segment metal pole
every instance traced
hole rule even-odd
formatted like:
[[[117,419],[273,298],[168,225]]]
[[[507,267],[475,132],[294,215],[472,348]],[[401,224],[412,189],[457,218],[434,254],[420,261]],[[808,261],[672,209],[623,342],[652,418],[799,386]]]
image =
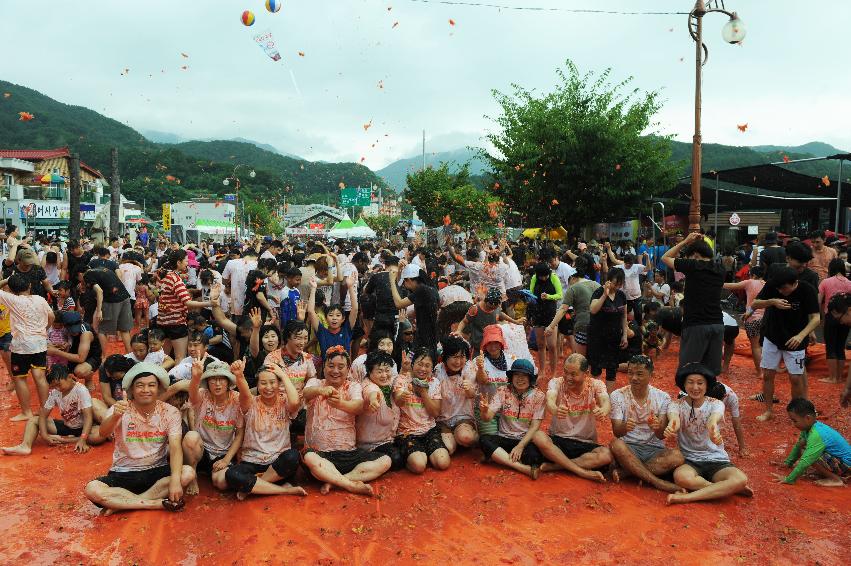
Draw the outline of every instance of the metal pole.
[[[716,247],[717,251],[718,231],[718,214],[719,180],[719,176],[716,172],[715,202],[715,211],[714,228]]]
[[[843,161],[841,158],[839,161],[839,177],[837,185],[836,209],[835,222],[835,236],[839,237],[838,236],[839,232],[841,208],[841,197],[842,177]]]
[[[702,159],[701,113],[702,99],[702,76],[703,54],[702,29],[702,18],[706,11],[704,1],[697,0],[694,11],[696,22],[695,57],[695,93],[694,116],[694,130],[692,154],[692,175],[691,198],[689,213],[689,231],[694,232],[700,230],[701,207],[701,181]]]
[[[69,195],[69,205],[70,209],[68,235],[69,240],[80,240],[80,228],[81,224],[80,217],[80,161],[78,153],[71,154],[71,163]]]
[[[236,241],[238,242],[240,240],[239,227],[239,195],[240,181],[238,177],[236,178],[235,201],[235,205],[234,216]]]
[[[423,134],[422,153],[422,170],[426,169],[425,168],[425,130],[423,130]]]
[[[120,236],[119,232],[120,228],[119,224],[124,220],[119,218],[120,210],[120,177],[118,161],[118,152],[117,148],[111,148],[111,170],[110,179],[111,187],[109,212],[110,216],[109,228],[110,232],[110,237],[115,236]]]

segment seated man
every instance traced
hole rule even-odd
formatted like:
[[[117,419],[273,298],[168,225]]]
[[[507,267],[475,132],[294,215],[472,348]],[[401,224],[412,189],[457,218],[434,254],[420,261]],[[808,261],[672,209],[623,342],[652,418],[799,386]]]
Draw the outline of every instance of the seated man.
[[[687,397],[670,404],[668,415],[669,423],[665,430],[665,437],[677,435],[679,446],[686,462],[674,470],[674,480],[677,485],[687,489],[691,493],[671,493],[667,499],[668,504],[711,500],[738,494],[750,497],[754,493],[747,484],[748,478],[741,470],[733,466],[725,449],[720,427],[724,414],[724,403],[705,394],[716,387],[716,375],[714,371],[700,363],[694,362],[685,365],[678,370],[675,380],[678,387],[686,393]]]
[[[191,466],[183,465],[181,415],[177,408],[158,400],[158,394],[169,386],[169,378],[164,368],[148,363],[138,363],[125,373],[123,383],[126,399],[118,401],[110,407],[100,428],[100,435],[104,438],[114,433],[115,445],[112,466],[107,474],[89,482],[85,489],[86,496],[95,504],[106,509],[106,515],[118,510],[165,508],[173,512],[184,507],[183,489],[195,479],[195,473]]]
[[[639,355],[631,357],[628,366],[629,385],[614,391],[610,397],[612,429],[615,437],[609,445],[615,464],[612,474],[614,482],[631,475],[659,489],[671,493],[680,492],[682,488],[673,483],[660,478],[684,463],[684,458],[678,449],[667,449],[663,439],[668,420],[667,415],[671,400],[669,394],[648,384],[653,376],[653,360],[647,356]]]
[[[46,403],[41,409],[39,416],[31,418],[26,425],[22,442],[16,447],[1,448],[3,453],[9,455],[29,455],[34,441],[39,436],[50,445],[75,443],[75,452],[86,453],[92,445],[104,442],[98,433],[98,426],[94,425],[96,413],[102,415],[107,411],[102,400],[92,398],[87,388],[76,381],[74,375],[69,375],[67,366],[54,365],[47,377],[47,381],[50,391]],[[58,406],[62,420],[49,418],[53,406]]]
[[[851,445],[842,435],[829,426],[817,420],[815,408],[811,401],[801,398],[795,398],[787,406],[787,411],[794,426],[801,431],[798,439],[791,452],[784,462],[785,467],[795,467],[788,475],[774,474],[779,483],[792,484],[809,468],[823,478],[815,481],[816,485],[831,487],[841,487],[845,485],[842,478],[851,475]]]
[[[601,380],[589,377],[589,363],[583,355],[574,353],[566,358],[564,364],[564,377],[554,378],[549,382],[546,405],[552,419],[548,435],[541,431],[534,436],[534,442],[548,461],[541,466],[541,472],[564,469],[586,479],[605,482],[603,474],[596,470],[610,464],[613,458],[608,447],[597,445],[596,419],[603,419],[609,414],[610,404],[605,384]]]

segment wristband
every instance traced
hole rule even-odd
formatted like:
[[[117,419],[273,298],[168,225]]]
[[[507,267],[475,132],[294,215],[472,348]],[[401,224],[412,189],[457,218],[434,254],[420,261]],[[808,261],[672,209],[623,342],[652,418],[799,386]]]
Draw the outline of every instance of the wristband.
[[[80,435],[80,439],[84,440],[88,439],[89,435],[86,433],[84,433]]]

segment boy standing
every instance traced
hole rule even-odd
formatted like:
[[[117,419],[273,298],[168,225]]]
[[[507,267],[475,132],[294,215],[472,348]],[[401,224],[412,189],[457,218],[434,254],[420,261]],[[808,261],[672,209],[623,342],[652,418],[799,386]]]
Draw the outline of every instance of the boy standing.
[[[795,467],[788,475],[774,474],[778,483],[791,484],[810,467],[824,479],[814,481],[816,485],[831,487],[844,487],[843,477],[851,476],[851,444],[831,427],[817,420],[815,408],[811,401],[801,398],[794,398],[787,406],[787,411],[794,426],[801,431],[798,439],[791,452],[784,462],[785,467]]]
[[[47,344],[47,329],[53,322],[53,311],[43,297],[31,294],[30,282],[23,276],[16,273],[9,278],[0,282],[0,288],[8,284],[11,293],[0,290],[0,303],[9,309],[11,327],[14,331],[10,348],[11,352],[11,372],[22,412],[10,420],[15,421],[26,421],[34,417],[30,404],[31,395],[25,379],[31,370],[41,406],[45,404],[48,394],[48,385],[45,377]]]
[[[754,310],[765,308],[763,327],[763,349],[761,363],[763,370],[763,395],[767,410],[756,419],[764,422],[773,418],[774,378],[781,360],[784,362],[790,377],[792,398],[806,398],[807,388],[805,373],[806,350],[809,340],[809,336],[820,324],[818,299],[816,290],[807,283],[799,280],[797,271],[790,267],[783,267],[776,270],[773,277],[764,286],[751,305]]]

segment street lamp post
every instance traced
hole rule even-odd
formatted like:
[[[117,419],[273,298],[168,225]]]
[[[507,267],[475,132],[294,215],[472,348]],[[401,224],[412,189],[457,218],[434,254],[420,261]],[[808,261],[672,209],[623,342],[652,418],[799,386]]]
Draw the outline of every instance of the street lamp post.
[[[696,0],[695,6],[689,15],[688,27],[690,35],[695,42],[696,50],[695,69],[696,67],[694,129],[692,159],[692,172],[691,201],[689,211],[689,232],[700,231],[701,205],[702,142],[701,125],[702,95],[702,68],[708,59],[708,48],[703,42],[703,16],[710,13],[722,13],[728,16],[729,20],[722,30],[722,38],[729,44],[739,44],[745,38],[745,28],[737,14],[726,10],[723,0]]]
[[[223,180],[223,186],[229,186],[231,180],[235,181],[234,221],[235,225],[235,236],[237,241],[240,241],[239,226],[239,198],[240,180],[237,175],[237,170],[241,167],[248,167],[242,164],[237,164],[234,168],[232,175]],[[249,173],[249,177],[253,178],[257,175],[253,169]]]

